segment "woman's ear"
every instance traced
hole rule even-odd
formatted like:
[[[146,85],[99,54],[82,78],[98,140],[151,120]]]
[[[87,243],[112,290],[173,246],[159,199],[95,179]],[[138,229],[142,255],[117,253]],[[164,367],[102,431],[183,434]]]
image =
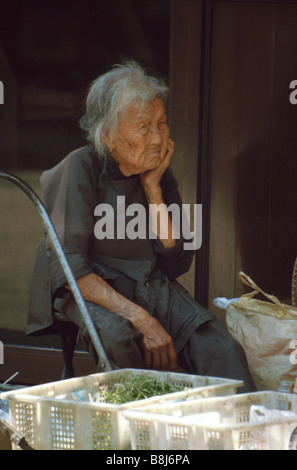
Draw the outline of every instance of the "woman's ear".
[[[110,152],[113,150],[113,145],[112,141],[111,134],[110,130],[106,129],[103,129],[102,132],[103,142],[104,140],[105,145]]]

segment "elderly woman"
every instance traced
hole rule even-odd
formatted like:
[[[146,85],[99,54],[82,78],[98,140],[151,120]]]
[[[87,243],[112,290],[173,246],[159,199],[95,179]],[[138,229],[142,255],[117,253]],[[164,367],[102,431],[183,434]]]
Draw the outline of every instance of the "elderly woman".
[[[93,83],[90,89],[86,105],[86,113],[80,123],[87,132],[91,145],[72,152],[54,168],[42,174],[41,182],[45,203],[60,239],[89,311],[111,364],[116,368],[145,368],[174,371],[179,364],[188,373],[242,379],[245,384],[244,391],[255,390],[250,376],[245,356],[241,348],[214,315],[199,305],[175,279],[190,269],[194,251],[185,250],[183,236],[177,236],[168,208],[171,203],[183,208],[175,179],[169,166],[174,150],[174,143],[170,138],[166,112],[167,86],[161,81],[148,75],[137,63],[130,62],[122,66],[116,66]],[[51,327],[55,315],[62,314],[78,325],[82,338],[97,362],[97,357],[80,313],[51,244],[46,239],[39,247],[32,287],[28,329],[30,335]],[[130,212],[126,211],[124,221],[119,206],[119,201],[130,208],[145,207],[147,217],[141,220],[147,236],[129,237],[124,229],[132,220]],[[146,223],[152,216],[152,210],[161,204],[161,210],[151,232]],[[110,223],[118,229],[116,233],[106,230]],[[164,223],[168,228],[166,236],[160,231]]]

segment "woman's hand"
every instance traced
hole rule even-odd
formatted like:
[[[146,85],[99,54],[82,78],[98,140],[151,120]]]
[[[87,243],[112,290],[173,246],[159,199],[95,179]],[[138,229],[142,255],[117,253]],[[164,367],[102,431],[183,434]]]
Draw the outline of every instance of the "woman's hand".
[[[84,275],[76,281],[85,300],[101,306],[125,318],[130,321],[136,330],[140,331],[143,335],[142,350],[146,367],[158,370],[176,370],[177,364],[177,357],[172,339],[163,328],[157,320],[152,317],[148,312],[133,302],[124,297],[116,291],[105,281],[93,273]],[[69,286],[66,287],[70,290]]]
[[[161,163],[158,167],[140,174],[140,179],[143,187],[148,199],[149,204],[152,199],[156,197],[156,191],[160,191],[160,182],[165,170],[169,167],[174,150],[174,143],[169,137],[167,151],[162,159]]]
[[[134,321],[132,321],[134,328],[142,333],[143,335],[142,347],[144,358],[145,367],[149,369],[168,371],[166,370],[175,371],[177,367],[177,356],[172,339],[156,319],[150,316],[147,312],[143,311],[143,313],[138,315]]]
[[[152,224],[152,230],[157,236],[157,237],[162,243],[165,248],[170,248],[175,246],[176,240],[171,218],[164,203],[160,182],[165,170],[169,167],[174,150],[174,143],[170,138],[168,141],[167,151],[159,166],[153,170],[149,170],[140,174],[140,178],[146,197],[149,207]]]

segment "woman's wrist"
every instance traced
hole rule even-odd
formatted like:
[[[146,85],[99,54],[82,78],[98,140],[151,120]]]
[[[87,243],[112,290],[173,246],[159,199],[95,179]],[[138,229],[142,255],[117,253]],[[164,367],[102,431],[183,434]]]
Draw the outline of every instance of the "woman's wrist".
[[[151,187],[152,186],[144,186],[144,190],[148,204],[160,204],[163,202],[162,193],[161,187],[159,185]]]
[[[130,312],[129,319],[133,325],[136,330],[140,329],[142,324],[147,323],[148,319],[151,318],[147,311],[135,304],[135,309],[134,307],[133,312]]]

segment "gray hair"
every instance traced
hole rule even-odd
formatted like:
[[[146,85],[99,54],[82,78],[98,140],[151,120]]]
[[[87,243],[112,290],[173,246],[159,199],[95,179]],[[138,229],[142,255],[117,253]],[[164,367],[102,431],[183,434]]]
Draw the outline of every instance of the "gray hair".
[[[130,61],[122,65],[116,65],[108,72],[96,79],[91,86],[86,101],[86,110],[85,115],[81,118],[80,123],[81,128],[87,132],[87,137],[94,145],[99,155],[105,154],[106,148],[103,139],[102,130],[107,129],[112,132],[116,130],[120,111],[124,112],[127,107],[135,101],[144,103],[161,97],[165,105],[167,100],[169,89],[163,80],[148,75],[144,69],[139,64],[134,61]]]

